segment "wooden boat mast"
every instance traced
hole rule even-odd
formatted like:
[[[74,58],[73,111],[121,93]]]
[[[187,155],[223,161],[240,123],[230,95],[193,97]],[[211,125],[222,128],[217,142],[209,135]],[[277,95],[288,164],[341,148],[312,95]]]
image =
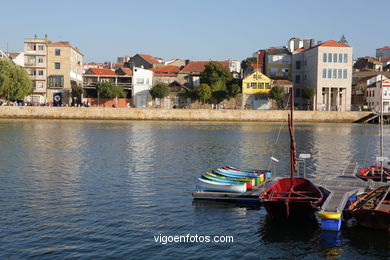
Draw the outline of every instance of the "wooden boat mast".
[[[381,74],[381,81],[379,95],[380,93],[380,157],[383,157],[383,74]],[[380,166],[381,170],[381,182],[383,182],[384,175],[383,168],[383,158],[381,158]]]
[[[294,188],[293,187],[293,182],[294,174],[296,171],[296,146],[294,136],[293,114],[294,110],[294,87],[291,88],[290,99],[290,105],[291,109],[290,110],[290,114],[288,118],[289,122],[288,121],[289,126],[290,142],[290,189]]]

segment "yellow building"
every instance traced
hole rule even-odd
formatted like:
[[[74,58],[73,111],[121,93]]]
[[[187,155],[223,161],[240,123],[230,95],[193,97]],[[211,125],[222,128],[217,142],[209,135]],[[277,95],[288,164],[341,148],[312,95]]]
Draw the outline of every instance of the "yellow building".
[[[244,78],[242,84],[242,93],[245,94],[268,94],[270,91],[272,87],[272,80],[268,77],[261,73],[262,72],[255,71]]]
[[[243,105],[247,109],[270,109],[270,103],[268,99],[267,95],[270,91],[272,87],[272,80],[268,77],[258,71],[254,71],[254,72],[250,74],[243,79],[242,85],[243,101]]]

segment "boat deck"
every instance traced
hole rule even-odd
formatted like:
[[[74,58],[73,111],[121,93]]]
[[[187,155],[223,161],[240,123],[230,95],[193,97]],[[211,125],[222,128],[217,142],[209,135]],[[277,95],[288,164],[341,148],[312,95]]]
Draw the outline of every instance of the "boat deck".
[[[356,162],[351,162],[344,170],[341,175],[334,177],[330,178],[326,177],[319,177],[311,179],[314,184],[324,190],[328,191],[329,195],[326,200],[322,205],[321,210],[327,212],[335,212],[342,213],[350,197],[358,194],[362,192],[382,186],[384,184],[380,182],[364,181],[357,177],[356,178],[356,173],[358,166]]]

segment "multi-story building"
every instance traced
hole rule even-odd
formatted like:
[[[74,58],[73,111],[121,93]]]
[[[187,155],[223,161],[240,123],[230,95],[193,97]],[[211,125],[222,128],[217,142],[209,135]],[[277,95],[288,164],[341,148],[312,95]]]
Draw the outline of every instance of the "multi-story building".
[[[316,45],[308,49],[303,50],[299,49],[294,51],[293,66],[292,70],[293,72],[294,88],[296,89],[297,103],[302,103],[302,89],[306,87],[314,89],[313,110],[328,110],[347,111],[351,109],[351,96],[352,74],[352,47],[336,41],[331,40],[326,42]]]
[[[381,108],[381,101],[383,105],[383,111],[385,112],[389,112],[390,102],[390,80],[383,76],[378,75],[375,79],[380,79],[367,87],[367,90],[366,101],[369,107],[370,108],[377,112],[380,112]]]
[[[47,46],[47,78],[48,82],[47,87],[47,94],[46,98],[48,103],[52,101],[54,105],[69,104],[72,102],[71,91],[72,93],[72,86],[77,86],[82,87],[83,81],[83,69],[82,65],[83,55],[77,48],[71,46],[69,42],[60,41],[60,42],[49,43]]]
[[[36,35],[34,38],[28,38],[24,39],[24,66],[29,74],[32,81],[33,87],[32,94],[26,97],[27,101],[35,103],[42,103],[46,102],[47,82],[47,47],[49,43],[47,36],[43,39],[39,39]]]
[[[69,42],[59,42],[51,43],[46,36],[42,40],[36,36],[33,38],[26,38],[24,41],[24,66],[32,79],[33,85],[33,91],[31,95],[25,98],[26,100],[35,103],[52,103],[55,105],[69,104],[72,102],[71,95],[71,85],[82,86],[83,79],[82,76],[83,71],[82,66],[82,62],[83,54],[76,48],[70,45]]]
[[[141,108],[145,108],[147,107],[150,100],[151,100],[151,96],[149,90],[150,90],[152,86],[153,76],[153,71],[138,67],[133,67],[133,80],[132,93],[133,105],[136,107]]]
[[[270,105],[267,97],[266,96],[270,91],[272,87],[272,80],[268,77],[258,71],[254,71],[253,73],[245,77],[242,82],[243,103],[247,108],[258,109],[269,109]]]
[[[266,75],[273,79],[287,79],[287,80],[291,79],[291,74],[290,74],[292,58],[292,53],[285,47],[280,48],[270,48],[266,50],[265,63],[264,71]]]
[[[376,50],[376,57],[380,59],[386,59],[390,58],[390,46],[384,46],[386,47],[378,48]]]
[[[125,92],[127,93],[127,97],[131,97],[132,81],[133,71],[128,68],[118,68],[117,70],[97,68],[90,68],[83,74],[83,87],[87,98],[88,97],[98,97],[97,92],[97,88],[96,84],[100,82],[109,82],[114,85],[122,87]]]

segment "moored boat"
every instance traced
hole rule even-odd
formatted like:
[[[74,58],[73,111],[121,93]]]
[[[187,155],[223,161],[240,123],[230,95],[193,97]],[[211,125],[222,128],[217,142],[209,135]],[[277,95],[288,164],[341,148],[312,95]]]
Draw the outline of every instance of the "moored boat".
[[[197,189],[199,191],[208,191],[229,192],[234,192],[243,193],[247,191],[246,185],[245,183],[241,184],[223,183],[210,180],[202,179],[203,178],[198,178]]]
[[[200,176],[204,179],[225,183],[240,184],[246,184],[247,191],[253,187],[252,185],[252,182],[249,180],[245,180],[229,178],[219,177],[211,174],[207,172]]]
[[[373,165],[375,166],[370,166],[364,169],[360,169],[357,176],[364,180],[371,180],[369,179],[376,181],[390,181],[390,169],[384,167],[378,166],[380,165]],[[383,173],[383,178],[382,175],[382,171]],[[383,172],[382,169],[382,167],[383,168]]]
[[[349,209],[353,216],[357,221],[359,225],[369,228],[378,229],[390,230],[390,185],[386,185],[376,189],[366,194],[362,197],[358,199],[350,205],[348,209]]]
[[[259,200],[265,207],[269,216],[273,219],[303,219],[313,215],[318,205],[322,202],[323,196],[319,189],[309,180],[305,178],[297,178],[293,176],[297,170],[296,155],[296,147],[294,137],[293,117],[294,97],[294,91],[292,87],[290,95],[290,103],[291,109],[288,121],[289,125],[290,141],[290,177],[277,180],[277,181],[260,194]]]

